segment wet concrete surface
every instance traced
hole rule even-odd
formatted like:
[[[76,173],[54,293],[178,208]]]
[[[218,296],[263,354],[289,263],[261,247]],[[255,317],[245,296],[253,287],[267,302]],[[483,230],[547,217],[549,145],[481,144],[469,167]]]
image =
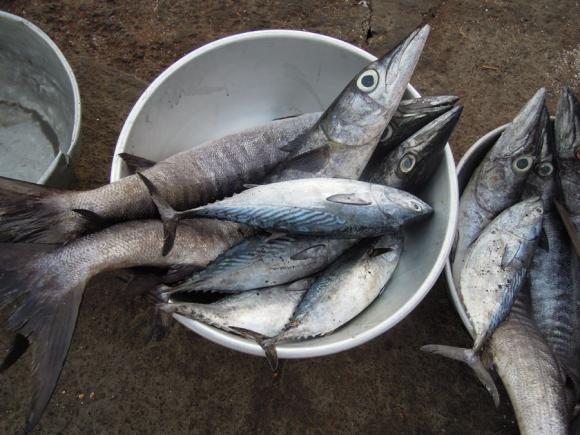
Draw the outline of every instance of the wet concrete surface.
[[[517,433],[512,410],[504,393],[498,410],[466,366],[420,353],[417,348],[429,342],[470,346],[470,341],[451,305],[443,278],[409,317],[384,335],[356,349],[323,358],[285,361],[280,378],[273,380],[265,361],[220,347],[175,324],[162,341],[154,334],[151,304],[140,294],[148,281],[145,275],[124,271],[97,276],[87,287],[71,348],[58,387],[35,433],[409,433],[506,434]],[[245,31],[270,28],[302,29],[339,37],[379,56],[420,23],[429,22],[433,30],[412,82],[422,94],[457,94],[466,108],[451,143],[457,160],[480,135],[508,121],[539,86],[547,87],[549,106],[553,110],[560,86],[567,85],[578,91],[580,83],[580,41],[577,23],[580,7],[577,1],[398,1],[182,1],[150,1],[124,2],[85,0],[0,1],[0,8],[32,20],[54,39],[70,61],[79,81],[83,107],[81,142],[82,156],[75,170],[75,188],[92,188],[107,183],[114,145],[127,114],[147,83],[185,53],[217,38]],[[0,433],[19,433],[30,401],[29,367],[29,355],[0,378]],[[8,346],[10,335],[5,331],[0,332],[0,348]]]

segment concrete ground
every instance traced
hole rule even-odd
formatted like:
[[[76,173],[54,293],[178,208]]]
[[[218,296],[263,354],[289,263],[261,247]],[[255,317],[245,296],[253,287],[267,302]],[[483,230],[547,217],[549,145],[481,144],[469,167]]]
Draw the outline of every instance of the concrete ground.
[[[35,433],[383,433],[517,433],[513,412],[504,393],[498,410],[467,367],[417,351],[425,343],[471,344],[453,308],[442,278],[422,304],[406,319],[384,335],[356,349],[326,358],[285,361],[280,379],[274,381],[264,360],[221,348],[175,324],[163,341],[152,338],[152,311],[129,271],[100,275],[88,285],[68,358],[56,391]],[[248,1],[207,1],[165,0],[125,2],[88,0],[1,0],[0,8],[32,20],[54,39],[70,61],[79,81],[83,106],[81,147],[83,156],[76,168],[76,189],[106,184],[115,141],[127,114],[147,83],[182,55],[217,38],[249,30],[272,28],[303,29],[338,37],[379,56],[419,24],[427,22],[434,28],[412,82],[422,94],[458,94],[466,110],[451,142],[457,160],[474,140],[490,129],[509,121],[536,89],[545,85],[550,109],[554,108],[560,86],[567,85],[578,91],[580,82],[579,5],[576,0],[410,1]],[[30,401],[29,370],[29,356],[0,378],[0,433],[19,433]],[[9,333],[0,330],[0,349],[9,343]]]

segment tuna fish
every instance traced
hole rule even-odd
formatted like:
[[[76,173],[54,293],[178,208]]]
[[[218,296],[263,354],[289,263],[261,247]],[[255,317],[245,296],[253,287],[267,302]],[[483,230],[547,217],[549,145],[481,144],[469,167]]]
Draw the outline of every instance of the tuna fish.
[[[326,335],[331,333],[354,318],[370,305],[384,289],[396,268],[402,251],[402,239],[400,234],[386,234],[382,238],[363,241],[345,253],[323,273],[307,291],[290,320],[279,334],[272,337],[266,337],[248,329],[234,328],[241,334],[258,342],[264,349],[269,362],[273,370],[277,370],[278,362],[275,345],[281,342],[298,340]]]
[[[280,333],[291,317],[307,289],[313,284],[314,278],[300,280],[290,284],[259,289],[228,296],[216,302],[209,304],[205,304],[182,302],[160,304],[158,307],[165,312],[181,315],[210,325],[229,332],[238,333],[234,328],[241,328],[248,329],[267,336],[271,336]]]
[[[495,403],[499,404],[499,395],[491,377],[479,359],[478,353],[486,341],[509,313],[514,300],[523,284],[541,230],[543,213],[541,198],[536,197],[518,203],[501,213],[484,230],[471,247],[466,257],[458,290],[460,298],[475,333],[473,349],[462,349],[439,345],[424,346],[422,350],[465,362],[473,368],[480,380],[492,395]]]

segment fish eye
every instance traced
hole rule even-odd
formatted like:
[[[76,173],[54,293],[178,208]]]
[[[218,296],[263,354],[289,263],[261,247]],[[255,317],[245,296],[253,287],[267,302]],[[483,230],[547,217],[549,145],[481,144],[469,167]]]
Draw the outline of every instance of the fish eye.
[[[379,76],[377,71],[370,69],[360,74],[357,80],[357,87],[362,91],[367,93],[373,91],[377,87],[379,80]]]
[[[543,208],[541,207],[537,207],[535,210],[535,211],[538,215],[542,215],[543,213]]]
[[[417,211],[421,211],[422,209],[421,205],[418,202],[414,201],[410,201],[410,203],[413,209]]]
[[[541,163],[543,164],[538,165],[536,169],[536,171],[540,176],[545,177],[549,176],[552,174],[553,170],[553,165],[549,163]]]
[[[517,158],[512,164],[513,169],[517,172],[524,173],[522,172],[526,172],[531,168],[533,161],[533,160],[531,156],[524,156]]]
[[[404,173],[408,173],[414,168],[416,161],[415,157],[411,154],[405,154],[400,161],[399,166],[400,170]]]

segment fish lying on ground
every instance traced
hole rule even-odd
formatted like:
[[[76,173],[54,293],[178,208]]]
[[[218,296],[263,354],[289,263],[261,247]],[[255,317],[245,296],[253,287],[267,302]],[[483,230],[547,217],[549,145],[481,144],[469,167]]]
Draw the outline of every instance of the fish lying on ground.
[[[506,321],[499,326],[490,338],[487,353],[491,355],[492,361],[507,391],[515,413],[519,429],[522,435],[568,435],[569,412],[565,397],[562,375],[556,358],[531,317],[526,293],[522,292],[514,304]]]
[[[488,225],[471,247],[466,257],[459,286],[457,290],[475,334],[473,349],[463,349],[440,345],[423,345],[422,350],[465,362],[473,369],[480,380],[492,395],[495,403],[499,404],[499,395],[491,377],[479,359],[478,352],[497,327],[508,315],[514,300],[524,281],[542,225],[543,212],[541,198],[535,197],[518,203],[505,210]]]
[[[424,186],[425,181],[431,177],[440,164],[444,148],[462,112],[462,106],[457,106],[434,120],[421,129],[392,150],[383,160],[380,164],[369,170],[368,178],[362,177],[372,183],[376,183],[413,192]]]
[[[424,218],[432,213],[432,208],[416,197],[404,191],[380,185],[353,180],[329,178],[305,179],[292,180],[254,187],[232,197],[191,210],[175,212],[158,193],[150,181],[140,175],[150,191],[164,221],[168,227],[175,224],[179,219],[191,217],[207,217],[233,221],[276,233],[283,233],[340,238],[357,238],[379,236],[390,230],[396,229]]]
[[[250,232],[249,228],[226,222],[201,219],[193,221],[183,221],[178,224],[174,248],[168,256],[162,256],[158,247],[163,243],[162,223],[156,220],[127,222],[115,225],[97,233],[79,239],[64,246],[28,245],[29,253],[12,258],[9,262],[3,261],[0,265],[0,306],[13,310],[8,320],[8,329],[29,340],[33,359],[34,393],[31,410],[27,422],[27,432],[37,423],[50,398],[58,380],[69,347],[85,285],[91,277],[102,271],[137,266],[154,266],[185,265],[203,268],[219,254],[244,238]],[[0,250],[12,254],[18,244],[0,244]],[[17,359],[12,352],[0,368],[6,369]]]
[[[166,299],[171,294],[182,291],[203,291],[238,292],[284,284],[311,275],[323,269],[357,241],[356,239],[339,239],[335,240],[324,238],[292,236],[288,235],[271,240],[265,235],[256,235],[245,240],[227,251],[219,257],[205,269],[193,275],[174,287],[165,286],[159,287],[158,292],[162,299]]]
[[[327,335],[354,318],[370,305],[385,287],[397,267],[403,246],[401,234],[387,234],[380,238],[371,240],[364,240],[346,252],[322,274],[308,290],[294,312],[291,319],[280,333],[273,337],[267,337],[250,330],[239,328],[233,328],[247,338],[256,340],[264,349],[269,362],[273,370],[277,370],[278,362],[275,345],[280,342],[297,340]]]
[[[471,177],[460,199],[457,234],[452,255],[452,268],[455,285],[459,284],[466,256],[470,246],[489,223],[503,210],[518,201],[522,192],[523,185],[529,172],[533,168],[541,143],[540,133],[542,126],[540,121],[545,119],[542,115],[544,108],[544,97],[545,91],[542,87],[528,102],[505,130]]]
[[[158,308],[166,312],[178,314],[211,325],[228,332],[237,333],[233,328],[242,328],[251,330],[263,335],[270,336],[278,334],[288,322],[307,289],[314,283],[314,278],[308,278],[288,284],[244,292],[239,294],[231,295],[211,304],[205,304],[181,302],[159,304]]]

